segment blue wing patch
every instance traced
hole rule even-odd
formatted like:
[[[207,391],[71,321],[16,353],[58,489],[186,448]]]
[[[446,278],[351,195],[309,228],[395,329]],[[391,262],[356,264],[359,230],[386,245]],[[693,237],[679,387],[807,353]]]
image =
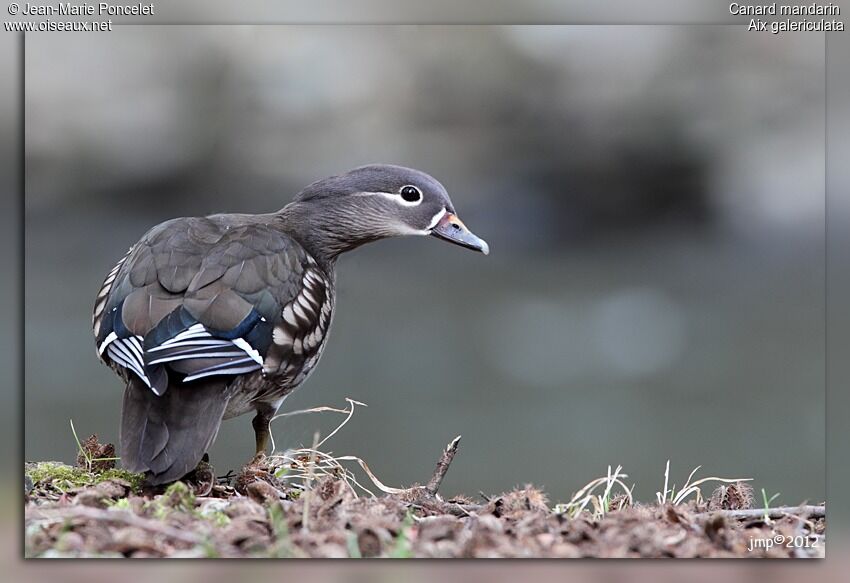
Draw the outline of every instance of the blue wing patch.
[[[122,301],[103,320],[111,331],[99,345],[98,351],[138,376],[156,395],[162,395],[168,389],[169,373],[183,376],[182,382],[186,383],[213,375],[239,375],[262,369],[264,356],[271,339],[271,325],[256,310],[252,310],[246,318],[231,330],[222,331],[209,329],[195,319],[182,307],[176,309],[161,321],[143,338],[130,332],[123,323],[121,316]]]

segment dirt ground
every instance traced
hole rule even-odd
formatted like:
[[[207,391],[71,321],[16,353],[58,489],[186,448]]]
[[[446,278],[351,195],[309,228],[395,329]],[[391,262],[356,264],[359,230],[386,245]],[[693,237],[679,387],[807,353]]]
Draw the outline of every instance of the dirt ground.
[[[76,468],[54,463],[26,464],[25,553],[27,557],[333,557],[346,558],[471,557],[777,557],[800,558],[825,556],[825,523],[823,506],[771,512],[768,518],[762,510],[752,509],[752,491],[742,484],[718,487],[707,501],[678,504],[630,504],[623,495],[605,500],[605,512],[566,512],[551,505],[545,494],[531,486],[490,497],[443,499],[425,487],[415,486],[400,492],[374,497],[356,495],[349,481],[327,474],[299,488],[279,479],[263,458],[235,474],[217,478],[205,464],[185,480],[157,490],[146,489],[139,476],[114,469],[111,463],[93,462],[82,455]]]

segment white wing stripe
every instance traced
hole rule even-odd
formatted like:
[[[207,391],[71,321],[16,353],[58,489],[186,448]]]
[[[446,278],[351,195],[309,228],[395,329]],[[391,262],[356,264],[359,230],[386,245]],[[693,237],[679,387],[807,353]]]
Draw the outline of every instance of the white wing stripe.
[[[261,356],[257,350],[252,347],[249,343],[242,338],[236,338],[231,342],[236,346],[242,350],[256,362],[261,365],[263,364],[263,360]]]
[[[135,357],[139,363],[144,363],[143,352],[141,345],[139,341],[136,337],[130,337],[125,340],[125,342],[132,350]]]
[[[232,342],[228,340],[208,338],[210,339],[194,339],[186,340],[170,344],[164,344],[151,348],[146,352],[155,352],[167,349],[172,349],[176,347],[201,346],[219,347],[232,344]]]
[[[127,364],[127,365],[135,370],[140,371],[139,364],[134,357],[123,341],[119,340],[111,344],[108,349],[109,350],[117,352]]]
[[[202,327],[200,329],[196,329],[196,327],[201,325],[196,325],[163,342],[160,346],[168,346],[186,339],[201,338],[212,338],[211,334]]]
[[[103,341],[98,349],[99,354],[103,354],[104,351],[110,343],[117,339],[117,335],[113,330]]]
[[[200,359],[217,358],[238,356],[238,353],[231,352],[209,352],[189,354],[182,354],[164,357],[154,360],[148,364],[152,365],[181,360],[194,359]]]
[[[126,346],[128,339],[123,339],[111,343],[106,347],[108,355],[116,362],[134,373],[149,387],[151,386],[150,382],[144,372],[143,365],[135,359]]]
[[[227,364],[226,368],[218,368],[186,376],[183,381],[184,383],[209,376],[216,375],[227,375],[240,374],[259,370],[259,366],[250,358],[245,358]]]

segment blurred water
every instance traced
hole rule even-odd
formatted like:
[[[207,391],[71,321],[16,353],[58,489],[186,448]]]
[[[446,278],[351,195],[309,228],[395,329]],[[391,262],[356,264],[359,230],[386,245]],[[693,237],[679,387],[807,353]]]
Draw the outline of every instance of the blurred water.
[[[340,261],[338,311],[328,347],[315,375],[284,405],[288,411],[321,404],[342,405],[345,395],[369,403],[328,446],[363,457],[384,482],[397,485],[426,480],[444,443],[463,433],[461,452],[445,483],[446,492],[496,491],[533,481],[561,500],[611,465],[623,464],[644,500],[661,487],[668,457],[678,484],[700,463],[707,474],[751,477],[786,503],[824,498],[823,44],[818,35],[788,35],[770,39],[720,27],[649,27],[459,28],[451,27],[349,28],[296,27],[159,29],[129,27],[106,39],[43,36],[28,39],[26,295],[26,458],[72,460],[75,447],[67,420],[81,432],[116,440],[121,384],[95,357],[88,321],[96,289],[115,260],[151,225],[174,216],[224,211],[265,212],[280,207],[307,181],[377,159],[420,167],[444,180],[465,223],[488,240],[494,252],[487,258],[429,240],[398,240],[367,246]],[[211,455],[221,473],[247,460],[254,440],[247,417],[225,423]],[[327,433],[338,419],[327,415],[280,420],[274,429],[278,447],[309,443],[317,426]]]

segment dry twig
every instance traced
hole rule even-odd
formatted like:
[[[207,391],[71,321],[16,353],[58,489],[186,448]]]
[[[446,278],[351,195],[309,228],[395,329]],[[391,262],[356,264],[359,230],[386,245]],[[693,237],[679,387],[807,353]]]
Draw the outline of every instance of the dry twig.
[[[438,490],[457,452],[461,436],[459,435],[448,444],[437,463],[433,475],[425,487],[426,491],[435,497]]]

